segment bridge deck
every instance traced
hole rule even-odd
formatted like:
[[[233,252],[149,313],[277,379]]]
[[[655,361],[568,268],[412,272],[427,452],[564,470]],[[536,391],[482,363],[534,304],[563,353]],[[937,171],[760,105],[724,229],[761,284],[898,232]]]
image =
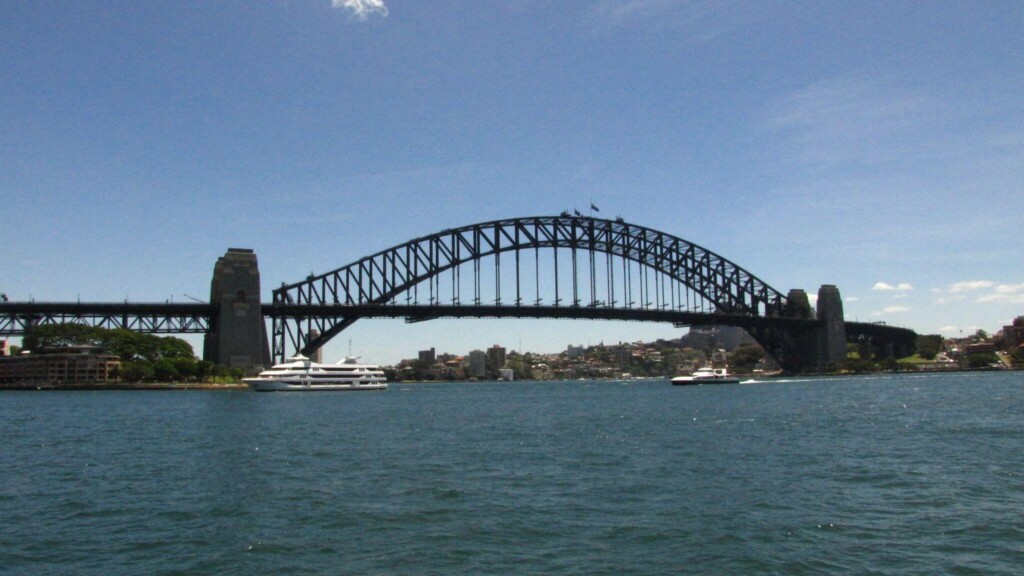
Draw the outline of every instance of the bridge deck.
[[[579,306],[417,305],[294,305],[266,303],[261,305],[264,318],[319,319],[362,318],[404,318],[411,322],[445,318],[538,318],[590,319],[673,323],[678,326],[693,325],[727,325],[753,328],[814,326],[815,320],[774,317],[761,317],[739,314],[698,312],[644,308],[631,309]],[[0,335],[22,336],[30,325],[75,323],[108,328],[124,328],[153,333],[205,333],[218,307],[203,303],[151,303],[9,302],[0,304]]]

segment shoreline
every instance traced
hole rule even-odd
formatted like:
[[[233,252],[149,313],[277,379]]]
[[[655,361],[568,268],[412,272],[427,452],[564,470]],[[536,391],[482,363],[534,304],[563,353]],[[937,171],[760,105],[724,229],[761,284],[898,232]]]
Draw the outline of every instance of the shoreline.
[[[190,390],[213,391],[247,391],[250,387],[244,383],[119,383],[96,382],[92,383],[17,383],[0,385],[0,393],[7,391],[185,391]],[[816,373],[790,374],[775,373],[770,375],[758,374],[735,374],[739,378],[757,379],[763,383],[784,378],[801,377],[813,377],[817,378],[863,376],[874,374],[926,374],[996,372],[1021,372],[1019,368],[963,368],[958,369],[857,373]],[[497,380],[481,380],[477,381],[463,380],[398,380],[388,384],[430,384],[463,382],[464,383],[483,383],[502,382]],[[605,378],[588,378],[584,380],[603,381],[644,381],[670,379],[670,377],[647,377],[627,379]],[[580,379],[561,379],[559,380],[517,380],[511,382],[574,382]]]
[[[123,391],[127,390],[136,391],[182,391],[186,390],[223,391],[234,391],[249,390],[249,386],[243,383],[231,384],[196,383],[70,383],[66,384],[56,383],[23,383],[0,385],[0,392],[7,391]]]

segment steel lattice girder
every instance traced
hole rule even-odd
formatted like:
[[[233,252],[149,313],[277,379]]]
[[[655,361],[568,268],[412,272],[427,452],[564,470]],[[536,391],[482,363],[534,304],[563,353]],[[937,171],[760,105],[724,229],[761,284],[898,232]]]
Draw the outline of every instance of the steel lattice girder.
[[[579,250],[606,254],[632,261],[686,285],[722,311],[753,316],[781,316],[785,298],[782,294],[736,264],[702,247],[672,235],[621,221],[563,215],[500,220],[451,229],[421,237],[363,258],[341,268],[274,290],[274,305],[385,304],[397,296],[451,269],[492,256],[499,267],[501,253],[545,249],[562,249]],[[275,318],[275,357],[281,358],[287,339],[295,349],[313,350],[317,348],[359,318],[306,317],[289,320]],[[321,334],[303,346],[306,334],[315,329]]]
[[[122,328],[140,332],[169,334],[180,333],[204,333],[208,331],[214,310],[210,305],[185,303],[85,303],[29,302],[25,303],[0,303],[0,335],[24,335],[31,326],[72,323],[111,329]]]

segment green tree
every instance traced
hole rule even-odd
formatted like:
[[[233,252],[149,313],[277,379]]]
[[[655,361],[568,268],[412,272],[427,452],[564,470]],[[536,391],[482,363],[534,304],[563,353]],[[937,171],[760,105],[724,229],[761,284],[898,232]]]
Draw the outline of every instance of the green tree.
[[[412,377],[414,380],[421,381],[432,380],[433,376],[431,372],[433,365],[429,360],[422,359],[418,359],[413,362],[411,366],[413,369]]]
[[[154,369],[152,363],[145,361],[124,361],[121,365],[116,374],[120,380],[127,382],[134,382],[151,381],[154,376]]]
[[[186,359],[193,360],[195,356],[192,346],[184,340],[176,337],[163,337],[158,340],[157,352],[161,358],[180,359]]]
[[[185,381],[198,381],[199,365],[200,363],[193,358],[171,358],[167,359],[164,359],[173,362],[175,370],[180,378]]]
[[[177,337],[163,337],[135,332],[127,329],[107,329],[79,324],[68,323],[33,327],[23,339],[23,347],[32,352],[38,352],[45,348],[84,345],[100,346],[120,358],[123,364],[118,374],[121,379],[133,382],[158,380],[163,381],[189,380],[208,377],[213,367],[208,363],[201,368],[198,364],[191,345]]]
[[[32,327],[26,334],[22,342],[23,348],[33,353],[37,353],[45,348],[56,347],[64,347],[76,345],[96,345],[100,343],[101,336],[100,329],[81,324],[66,323],[64,324],[51,324]]]
[[[100,335],[99,340],[102,345],[123,361],[146,360],[151,361],[156,360],[159,356],[157,352],[160,338],[155,336],[135,332],[131,330],[121,328],[112,330],[104,330]]]
[[[206,382],[211,378],[214,368],[214,363],[207,361],[200,361],[195,363],[195,374],[197,381]]]
[[[926,360],[934,360],[941,350],[943,340],[940,335],[920,335],[917,339],[916,345],[919,356]]]
[[[999,363],[998,357],[992,352],[985,352],[981,353],[975,353],[971,354],[967,357],[968,367],[973,368],[984,368],[990,366],[990,365]]]
[[[760,346],[747,344],[731,352],[728,356],[728,362],[733,372],[752,372],[756,366],[764,357],[764,351]]]
[[[154,371],[153,378],[160,382],[171,382],[178,381],[180,378],[175,361],[172,359],[161,358],[152,363]]]
[[[890,356],[878,362],[878,368],[882,370],[890,372],[894,372],[899,371],[902,367],[898,360],[891,356]]]
[[[872,372],[876,371],[876,366],[870,359],[860,358],[847,358],[843,364],[843,368],[847,371],[854,374],[858,374]]]

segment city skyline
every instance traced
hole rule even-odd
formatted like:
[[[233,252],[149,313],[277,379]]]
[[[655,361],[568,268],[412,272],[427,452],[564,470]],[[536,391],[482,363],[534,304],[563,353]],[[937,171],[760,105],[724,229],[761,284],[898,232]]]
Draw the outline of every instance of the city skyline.
[[[264,302],[276,286],[335,268],[416,237],[481,221],[601,207],[599,213],[673,234],[720,254],[782,291],[838,285],[848,320],[879,321],[946,336],[997,330],[1024,311],[1020,194],[1024,184],[1024,106],[1020,101],[1023,13],[1014,2],[901,4],[690,3],[665,0],[603,0],[591,3],[405,3],[381,0],[304,0],[296,2],[203,4],[103,2],[17,3],[0,6],[0,79],[0,189],[5,205],[0,215],[0,290],[13,300],[154,301],[208,299],[211,268],[228,247],[253,248],[259,257]],[[567,320],[439,320],[410,325],[398,320],[362,320],[327,345],[325,361],[353,352],[375,363],[392,364],[411,349],[469,350],[479,341],[542,352],[588,342],[675,339],[684,332],[669,325]]]

